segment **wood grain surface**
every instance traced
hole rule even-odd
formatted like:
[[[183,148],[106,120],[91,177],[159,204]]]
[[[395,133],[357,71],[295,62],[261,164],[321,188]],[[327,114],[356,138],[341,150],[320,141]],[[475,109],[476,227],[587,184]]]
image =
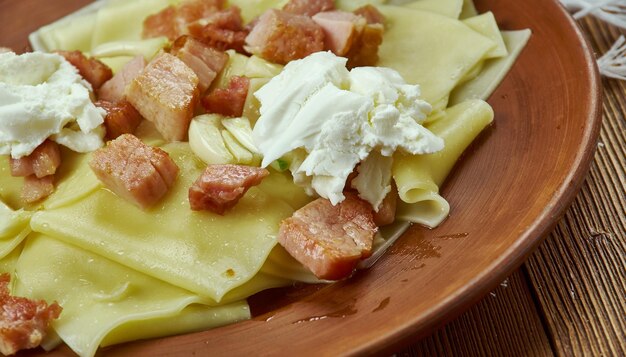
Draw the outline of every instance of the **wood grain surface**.
[[[626,356],[626,82],[613,79],[603,79],[604,105],[602,130],[594,162],[580,193],[557,227],[524,266],[509,279],[507,288],[500,287],[459,318],[433,334],[398,354],[404,356],[480,356],[485,355],[520,356]],[[598,57],[607,51],[623,32],[590,17],[579,22]]]

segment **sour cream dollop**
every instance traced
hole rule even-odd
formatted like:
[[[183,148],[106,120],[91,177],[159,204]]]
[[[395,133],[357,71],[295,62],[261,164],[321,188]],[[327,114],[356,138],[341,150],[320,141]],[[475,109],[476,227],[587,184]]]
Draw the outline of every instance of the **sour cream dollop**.
[[[379,67],[360,67],[347,71],[346,59],[327,52],[318,52],[300,60],[290,62],[283,71],[254,94],[261,103],[260,111],[261,115],[253,130],[253,138],[263,157],[262,166],[266,167],[272,162],[295,150],[306,152],[305,156],[291,165],[294,181],[336,204],[344,199],[343,190],[347,179],[357,165],[362,162],[357,179],[353,180],[353,187],[359,191],[359,195],[377,209],[390,189],[391,171],[391,157],[397,149],[412,154],[427,154],[442,150],[444,146],[443,140],[421,125],[431,109],[431,105],[420,99],[420,89],[418,85],[407,84],[397,71]]]
[[[77,69],[59,55],[37,52],[27,53],[20,55],[10,52],[0,54],[0,155],[9,154],[16,159],[29,155],[38,146],[49,138],[77,152],[89,152],[103,146],[104,129],[102,125],[106,112],[92,103],[90,96],[92,88],[78,73]]]

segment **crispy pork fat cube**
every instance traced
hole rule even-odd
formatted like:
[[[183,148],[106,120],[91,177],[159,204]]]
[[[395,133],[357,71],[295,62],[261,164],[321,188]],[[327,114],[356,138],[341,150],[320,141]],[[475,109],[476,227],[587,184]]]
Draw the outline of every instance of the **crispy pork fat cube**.
[[[164,36],[173,41],[180,36],[186,34],[186,28],[188,24],[211,15],[211,14],[224,8],[225,0],[185,0],[177,6],[170,6],[153,15],[149,16],[144,20],[142,38],[148,38]]]
[[[218,214],[223,215],[225,211],[233,207],[246,192],[251,187],[259,184],[270,173],[265,169],[257,167],[240,165],[226,164],[224,165],[209,165],[200,177],[195,182],[189,190],[189,198],[191,209],[196,211],[203,210],[208,210]]]
[[[367,23],[366,19],[355,14],[343,11],[330,11],[326,12],[320,12],[311,18],[323,29],[325,36],[325,50],[329,50],[339,56],[345,56],[352,46],[355,39],[363,30]]]
[[[383,40],[384,28],[383,24],[367,24],[359,34],[357,35],[345,57],[348,57],[347,67],[352,68],[362,66],[374,66],[378,61],[378,49]]]
[[[114,103],[124,99],[126,87],[137,77],[146,66],[146,62],[142,54],[134,58],[130,61],[117,73],[109,80],[102,85],[98,91],[98,99]]]
[[[232,117],[238,117],[242,116],[243,110],[248,92],[250,81],[247,77],[237,76],[233,76],[230,80],[227,88],[217,88],[202,99],[202,106],[210,113],[214,113]]]
[[[297,210],[292,216],[282,222],[279,231],[278,241],[293,257],[309,269],[320,279],[336,280],[348,277],[354,269],[358,261],[371,255],[372,244],[377,228],[374,222],[371,205],[354,194],[346,192],[346,199],[334,207],[328,199],[320,198]]]
[[[50,175],[43,177],[39,178],[34,175],[24,177],[24,184],[22,188],[21,195],[21,200],[25,203],[29,204],[38,202],[46,198],[53,193],[55,188],[54,183],[54,175]]]
[[[218,74],[224,67],[228,59],[228,54],[210,47],[199,41],[189,36],[180,36],[174,43],[171,53],[180,59],[195,72],[199,80],[199,85],[200,93],[204,93],[209,87]]]
[[[104,184],[108,188],[121,197],[144,209],[154,205],[165,195],[174,182],[178,173],[178,167],[165,151],[145,145],[142,141],[130,134],[124,134],[114,140],[109,141],[105,147],[97,150],[89,164],[96,175]]]
[[[290,0],[283,8],[283,10],[290,13],[299,15],[312,16],[320,12],[334,10],[335,6],[333,0]]]
[[[104,109],[107,113],[104,119],[104,125],[106,129],[106,138],[110,140],[114,139],[123,134],[133,134],[141,122],[142,118],[138,111],[126,100],[121,100],[114,103],[101,100],[94,104]]]
[[[359,15],[365,18],[368,24],[379,24],[384,25],[385,21],[384,15],[375,7],[370,4],[361,7],[355,10],[354,9],[354,14]]]
[[[91,84],[94,90],[99,89],[106,81],[110,80],[113,76],[112,70],[104,63],[92,57],[86,57],[81,51],[57,51],[62,56],[75,67],[78,69],[80,75]]]
[[[199,97],[198,78],[194,71],[178,58],[170,54],[162,53],[150,62],[139,76],[135,78],[127,88],[126,98],[139,112],[144,118],[154,123],[156,128],[167,141],[180,141],[186,138],[190,122]]]
[[[14,354],[20,350],[33,348],[39,346],[46,335],[51,321],[58,318],[62,309],[56,302],[49,304],[42,300],[32,300],[27,298],[11,296],[8,288],[10,280],[9,274],[0,274],[0,354],[8,356]]]
[[[222,51],[232,49],[240,53],[245,53],[244,49],[245,39],[249,32],[244,26],[241,11],[238,6],[231,6],[228,8],[214,13],[209,16],[189,24],[188,28],[188,32],[193,36],[200,39],[209,46]]]
[[[30,155],[17,159],[10,158],[10,167],[12,176],[21,177],[25,177],[30,175],[34,175],[38,178],[54,174],[61,163],[61,157],[59,148],[57,143],[50,140],[46,140],[33,151]]]
[[[324,33],[320,26],[315,23],[310,17],[300,15],[296,15],[280,10],[270,9],[262,15],[250,33],[246,38],[246,50],[274,63],[286,64],[290,61],[303,58],[315,52],[323,51],[324,45]]]

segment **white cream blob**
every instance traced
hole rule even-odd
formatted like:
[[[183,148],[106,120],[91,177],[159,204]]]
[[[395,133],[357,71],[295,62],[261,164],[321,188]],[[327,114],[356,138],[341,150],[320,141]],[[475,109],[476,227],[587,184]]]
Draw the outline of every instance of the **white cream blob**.
[[[104,128],[102,127],[105,111],[93,104],[90,97],[91,87],[78,73],[77,69],[59,55],[36,52],[19,55],[9,52],[0,54],[0,154],[5,155],[9,154],[16,159],[30,154],[39,145],[49,138],[78,152],[87,152],[95,150],[103,145]]]
[[[377,172],[376,185],[371,185],[372,180],[357,177],[353,182],[353,186],[362,198],[370,202],[376,210],[390,189],[391,156],[397,149],[412,154],[426,154],[443,150],[444,141],[425,128],[421,124],[431,110],[431,106],[420,98],[420,86],[407,84],[397,72],[391,69],[375,67],[361,67],[348,71],[345,67],[347,60],[328,52],[318,52],[301,60],[290,62],[283,71],[255,93],[261,104],[260,117],[253,130],[253,139],[263,155],[262,167],[301,147],[307,152],[304,158],[291,163],[290,169],[297,183],[336,204],[344,199],[343,191],[348,177],[357,165],[370,157],[358,175],[367,175]]]

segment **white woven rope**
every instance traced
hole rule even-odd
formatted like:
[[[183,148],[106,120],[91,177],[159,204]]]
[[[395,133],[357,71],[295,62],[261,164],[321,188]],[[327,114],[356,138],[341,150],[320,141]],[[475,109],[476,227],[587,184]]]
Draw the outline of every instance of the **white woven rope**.
[[[579,19],[589,15],[591,15],[603,21],[626,30],[626,0],[561,0],[561,2],[572,14],[575,19]],[[598,59],[598,66],[601,74],[608,77],[617,79],[626,80],[626,39],[622,35],[611,48],[608,52]]]

